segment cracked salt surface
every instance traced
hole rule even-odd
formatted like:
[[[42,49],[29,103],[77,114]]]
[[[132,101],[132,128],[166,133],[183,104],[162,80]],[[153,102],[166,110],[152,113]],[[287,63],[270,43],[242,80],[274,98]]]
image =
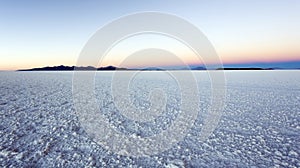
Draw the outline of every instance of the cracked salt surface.
[[[170,149],[152,156],[139,158],[117,155],[95,143],[80,126],[75,111],[72,98],[72,72],[0,72],[0,129],[1,133],[0,160],[0,167],[23,167],[27,166],[50,167],[111,167],[115,166],[122,167],[244,167],[256,166],[263,167],[300,167],[299,155],[300,149],[300,71],[226,71],[227,85],[227,94],[225,108],[221,119],[215,131],[205,142],[199,142],[204,119],[210,103],[210,83],[206,72],[193,72],[197,77],[200,95],[200,110],[197,120],[187,134],[185,138]],[[176,82],[169,78],[159,77],[161,72],[149,72],[155,79],[138,76],[129,87],[129,95],[134,106],[143,110],[152,106],[149,102],[149,91],[156,87],[166,91],[166,110],[160,113],[155,121],[143,122],[137,122],[124,117],[114,105],[110,88],[111,72],[97,72],[95,84],[96,96],[103,115],[107,117],[113,127],[124,134],[145,137],[157,134],[163,129],[167,129],[171,122],[177,117],[180,104],[180,93],[177,89]]]

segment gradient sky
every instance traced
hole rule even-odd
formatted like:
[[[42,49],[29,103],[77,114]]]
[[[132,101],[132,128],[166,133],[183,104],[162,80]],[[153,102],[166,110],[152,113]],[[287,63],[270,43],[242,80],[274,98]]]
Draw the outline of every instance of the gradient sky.
[[[221,0],[203,1],[199,0],[191,1],[158,0],[146,1],[134,1],[130,0],[122,1],[111,0],[107,1],[54,0],[48,1],[30,1],[0,0],[0,70],[11,70],[36,67],[59,65],[75,65],[78,56],[85,43],[93,34],[97,30],[107,23],[124,15],[137,12],[148,11],[156,11],[165,12],[177,15],[186,19],[198,27],[208,38],[212,43],[224,63],[257,62],[294,61],[300,60],[300,0]],[[124,59],[124,53],[116,47],[111,54],[118,56],[107,58],[103,64],[116,64]],[[188,64],[197,64],[188,51],[182,53],[182,57]],[[134,37],[131,44],[120,44],[120,49],[127,49],[134,46]],[[164,39],[153,37],[149,37],[153,39],[162,41],[171,39]],[[167,60],[161,63],[167,65],[171,63]],[[169,45],[174,44],[177,42],[170,42]],[[134,66],[134,61],[132,64],[127,66]],[[167,44],[162,42],[159,44]]]

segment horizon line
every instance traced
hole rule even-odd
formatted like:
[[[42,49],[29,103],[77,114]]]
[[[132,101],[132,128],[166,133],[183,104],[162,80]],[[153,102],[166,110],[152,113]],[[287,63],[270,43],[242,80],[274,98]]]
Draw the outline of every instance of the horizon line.
[[[138,66],[134,66],[126,67],[128,66],[120,67],[113,65],[114,64],[104,66],[96,67],[89,65],[84,66],[84,65],[79,66],[77,65],[59,64],[61,65],[49,65],[37,67],[20,68],[12,69],[0,69],[0,71],[16,71],[24,69],[44,68],[47,67],[57,67],[61,66],[72,67],[89,67],[100,68],[107,67],[111,66],[121,68],[136,69],[140,69],[152,67],[161,68],[175,68],[189,67],[202,66],[204,67],[217,65],[215,64],[209,63],[211,64],[198,63],[194,63],[196,64],[178,65],[158,65],[144,66],[142,67]],[[220,64],[222,66],[240,65],[244,65],[262,64],[266,65],[271,64],[278,64],[299,63],[299,67],[298,68],[300,67],[300,59],[298,60],[294,60],[276,61],[261,61],[243,62],[231,62]]]

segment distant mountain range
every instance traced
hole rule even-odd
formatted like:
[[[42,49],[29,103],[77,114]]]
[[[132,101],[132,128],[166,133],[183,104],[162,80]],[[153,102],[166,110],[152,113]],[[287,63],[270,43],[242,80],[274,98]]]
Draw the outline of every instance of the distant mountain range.
[[[155,67],[139,68],[126,68],[111,66],[102,67],[98,68],[90,66],[83,67],[69,66],[59,65],[61,66],[46,67],[27,69],[22,69],[17,71],[74,71],[72,70],[88,71],[94,70],[101,71],[108,71],[121,70],[125,71],[132,70],[155,71],[174,70],[208,70],[203,66],[190,66],[190,69],[181,67],[172,68],[168,67],[164,68],[165,67],[159,68]],[[294,61],[292,62],[288,62],[266,63],[255,63],[233,64],[224,64],[223,67],[219,67],[209,68],[207,69],[214,70],[265,70],[286,69],[300,69],[300,61]]]
[[[47,66],[47,67],[36,68],[28,69],[22,69],[17,71],[71,71],[75,70],[88,71],[95,70],[104,71],[121,70],[128,70],[125,68],[120,68],[112,66],[111,66],[96,68],[92,66],[81,67],[71,66],[67,66],[61,65],[59,66],[55,66],[51,67]]]
[[[119,67],[111,66],[102,67],[98,68],[90,66],[83,67],[69,66],[59,65],[61,66],[57,66],[49,67],[50,66],[45,67],[28,69],[22,69],[17,71],[74,71],[72,70],[89,71],[94,70],[101,71],[105,71],[124,70],[134,70],[151,71],[155,71],[172,70],[187,70],[189,69],[177,68],[159,68],[155,67],[139,68],[141,69],[135,68],[131,68],[133,69]],[[196,68],[191,68],[191,70],[206,70],[206,68],[202,67],[194,67]]]
[[[251,68],[249,67],[255,68],[272,69],[300,69],[300,61],[284,61],[282,62],[261,62],[247,63],[229,64],[224,64],[223,67],[226,68]]]
[[[135,69],[122,68],[111,66],[96,68],[91,66],[81,67],[69,66],[59,65],[61,66],[45,67],[39,68],[25,69],[17,70],[20,71],[71,71],[75,70],[84,71],[95,71],[93,70],[102,71],[112,71],[119,70],[128,71],[132,70],[151,71],[156,71],[175,70],[206,70],[206,68],[204,67],[192,67],[191,69],[185,68],[161,68],[151,67],[147,68]],[[254,68],[218,68],[215,70],[270,70],[272,69]]]

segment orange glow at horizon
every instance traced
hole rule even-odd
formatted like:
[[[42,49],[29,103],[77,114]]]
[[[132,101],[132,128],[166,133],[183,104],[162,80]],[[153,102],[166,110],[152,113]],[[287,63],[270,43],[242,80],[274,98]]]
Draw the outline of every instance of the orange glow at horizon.
[[[224,56],[220,54],[219,56],[223,64],[227,64],[258,63],[266,63],[281,62],[285,62],[300,61],[300,54],[298,55],[275,55],[268,54],[256,56],[245,55],[231,56]],[[8,64],[0,63],[0,70],[8,71],[12,71],[22,69],[27,69],[40,67],[53,66],[65,65],[66,66],[74,66],[76,65],[74,61],[72,62],[67,63],[67,61],[63,62],[56,61],[50,62],[51,61],[39,62],[34,62],[26,61],[28,62],[23,61],[25,62],[12,62]],[[148,63],[150,62],[145,60],[145,63],[140,64],[136,64],[133,62],[122,67],[129,68],[135,68],[150,67],[161,66],[159,67],[168,66],[182,66],[184,65],[171,64],[175,62],[170,61],[170,59],[166,60],[162,58],[160,58],[158,62],[154,62],[152,61],[154,60],[150,61],[157,64],[150,64]],[[104,59],[104,61],[97,67],[106,66],[118,66],[122,65],[122,61],[112,60],[107,61],[109,60]],[[203,63],[198,59],[184,59],[183,62],[188,65],[202,65]]]
[[[203,63],[196,54],[180,42],[169,37],[154,35],[142,35],[140,36],[135,36],[127,39],[119,43],[110,50],[101,63],[99,63],[97,67],[104,66],[125,66],[125,68],[136,68],[160,66],[180,66],[169,57],[165,58],[163,56],[147,57],[141,55],[142,59],[131,59],[131,61],[126,64],[121,63],[126,59],[130,59],[131,55],[138,51],[149,48],[156,48],[168,51],[174,54],[184,62],[184,64],[191,65],[203,64]],[[273,44],[274,43],[261,44],[245,42],[241,44],[237,47],[232,44],[222,45],[218,43],[214,45],[219,57],[223,64],[254,63],[283,62],[296,61],[300,61],[300,49],[295,43]],[[15,52],[9,54],[5,57],[1,57],[0,66],[0,70],[10,70],[27,69],[39,67],[64,65],[67,66],[75,66],[79,51],[73,51],[73,53],[63,53],[59,51],[53,52],[47,52],[43,53],[43,51],[29,52],[25,54],[21,52],[13,51]],[[21,55],[23,56],[22,58],[18,57]]]

